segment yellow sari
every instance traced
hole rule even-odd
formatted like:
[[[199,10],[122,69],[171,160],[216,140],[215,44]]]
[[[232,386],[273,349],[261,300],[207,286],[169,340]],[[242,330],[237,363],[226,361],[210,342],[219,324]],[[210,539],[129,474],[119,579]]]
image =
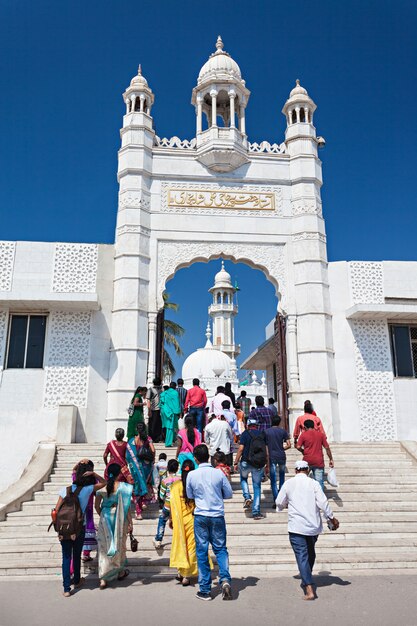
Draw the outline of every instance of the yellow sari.
[[[183,485],[181,481],[177,481],[171,486],[170,499],[170,503],[173,529],[173,533],[170,557],[170,567],[176,568],[181,576],[188,578],[197,576],[198,572],[194,531],[194,517],[193,513],[195,508],[194,502],[186,504],[183,492]]]

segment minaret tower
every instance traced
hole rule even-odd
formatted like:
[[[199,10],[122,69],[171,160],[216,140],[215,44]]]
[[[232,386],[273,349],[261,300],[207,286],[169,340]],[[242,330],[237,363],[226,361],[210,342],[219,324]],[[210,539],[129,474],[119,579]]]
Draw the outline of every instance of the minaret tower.
[[[126,403],[131,395],[131,389],[146,381],[148,357],[150,362],[150,367],[154,366],[154,351],[149,349],[156,332],[156,312],[146,310],[149,295],[150,219],[150,190],[152,173],[153,145],[155,136],[151,114],[154,96],[139,66],[137,75],[133,77],[123,96],[126,108],[121,131],[121,147],[118,154],[118,169],[119,193],[115,243],[112,327],[111,375],[108,390],[107,437],[111,436],[117,426],[125,426]]]
[[[240,345],[235,344],[234,325],[234,318],[238,312],[238,308],[234,301],[234,295],[237,290],[233,287],[230,274],[225,270],[223,261],[222,260],[221,270],[216,274],[214,284],[209,290],[213,297],[213,302],[209,307],[208,312],[212,319],[213,329],[213,347],[220,350],[225,353],[232,359],[240,353]]]
[[[245,124],[245,109],[251,92],[246,87],[239,66],[224,49],[223,41],[219,35],[216,45],[216,50],[202,67],[198,76],[197,85],[193,90],[192,97],[192,103],[195,107],[196,115],[197,160],[209,169],[219,172],[226,172],[234,170],[249,161],[247,154],[248,147]]]

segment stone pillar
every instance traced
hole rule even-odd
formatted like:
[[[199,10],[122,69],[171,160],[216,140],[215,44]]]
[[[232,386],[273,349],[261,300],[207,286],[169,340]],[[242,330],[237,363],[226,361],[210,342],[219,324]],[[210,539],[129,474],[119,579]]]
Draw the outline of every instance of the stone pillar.
[[[217,126],[217,91],[215,90],[211,90],[210,93],[211,98],[212,102],[212,126]]]
[[[149,385],[152,384],[153,378],[155,377],[156,369],[155,355],[156,347],[157,321],[157,312],[149,312],[148,317],[148,321],[149,337],[148,341],[149,349],[148,372],[147,384]]]
[[[291,388],[295,390],[299,389],[299,369],[298,364],[297,341],[297,319],[296,315],[289,315],[287,317],[287,355],[289,367],[289,380]]]
[[[230,126],[231,128],[235,128],[235,98],[236,94],[234,90],[230,90],[229,92],[230,110]]]
[[[197,120],[196,131],[199,135],[202,131],[202,100],[201,95],[197,95]]]

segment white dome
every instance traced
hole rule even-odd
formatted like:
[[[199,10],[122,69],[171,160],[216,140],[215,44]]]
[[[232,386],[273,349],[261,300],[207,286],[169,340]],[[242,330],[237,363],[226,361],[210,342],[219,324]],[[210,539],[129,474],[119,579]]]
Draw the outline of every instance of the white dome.
[[[145,78],[142,74],[141,64],[140,66],[139,64],[138,70],[138,74],[132,78],[130,85],[132,87],[134,87],[138,89],[142,88],[146,88],[149,89],[147,80]]]
[[[198,78],[198,84],[207,79],[221,80],[236,79],[241,80],[241,72],[237,63],[232,59],[230,55],[223,50],[223,43],[221,38],[219,35],[216,45],[217,50],[210,57],[200,70]]]
[[[232,287],[231,277],[229,273],[225,270],[224,266],[224,262],[222,260],[222,265],[221,269],[215,276],[215,281],[214,288],[221,287]]]
[[[202,382],[205,380],[211,380],[218,376],[222,378],[228,378],[230,374],[231,360],[226,354],[214,348],[209,341],[205,348],[201,348],[189,355],[185,361],[182,368],[182,377],[186,383],[194,378],[199,378]]]
[[[300,82],[298,78],[296,81],[296,85],[292,90],[289,97],[291,98],[295,96],[302,95],[308,96],[308,94],[307,90],[300,85]]]

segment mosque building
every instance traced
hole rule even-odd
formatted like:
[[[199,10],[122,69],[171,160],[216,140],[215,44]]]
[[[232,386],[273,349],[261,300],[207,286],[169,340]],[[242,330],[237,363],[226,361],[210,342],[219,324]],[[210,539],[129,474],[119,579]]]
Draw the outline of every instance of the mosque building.
[[[284,103],[285,134],[271,127],[271,141],[252,142],[245,118],[251,95],[238,63],[228,54],[219,36],[212,53],[199,72],[191,97],[196,135],[189,139],[157,137],[153,115],[155,96],[140,67],[123,94],[124,106],[117,174],[119,187],[114,245],[9,241],[0,241],[0,457],[4,472],[0,472],[0,491],[19,478],[41,441],[103,443],[111,439],[117,426],[126,427],[128,407],[135,387],[150,383],[161,372],[164,290],[176,271],[198,261],[241,262],[262,271],[274,287],[278,302],[277,317],[268,325],[264,343],[242,364],[249,369],[266,371],[267,394],[277,398],[284,424],[291,428],[306,399],[311,399],[331,441],[417,440],[417,262],[376,261],[328,262],[325,213],[339,208],[322,206],[322,163],[318,152],[326,143],[315,129],[316,103],[298,80]],[[237,311],[230,275],[221,267],[212,286],[206,344],[184,362],[184,379],[202,375],[209,389],[227,378],[237,385],[236,359],[240,349],[233,331]],[[279,83],[279,69],[272,79]],[[278,103],[268,103],[276,111]]]

